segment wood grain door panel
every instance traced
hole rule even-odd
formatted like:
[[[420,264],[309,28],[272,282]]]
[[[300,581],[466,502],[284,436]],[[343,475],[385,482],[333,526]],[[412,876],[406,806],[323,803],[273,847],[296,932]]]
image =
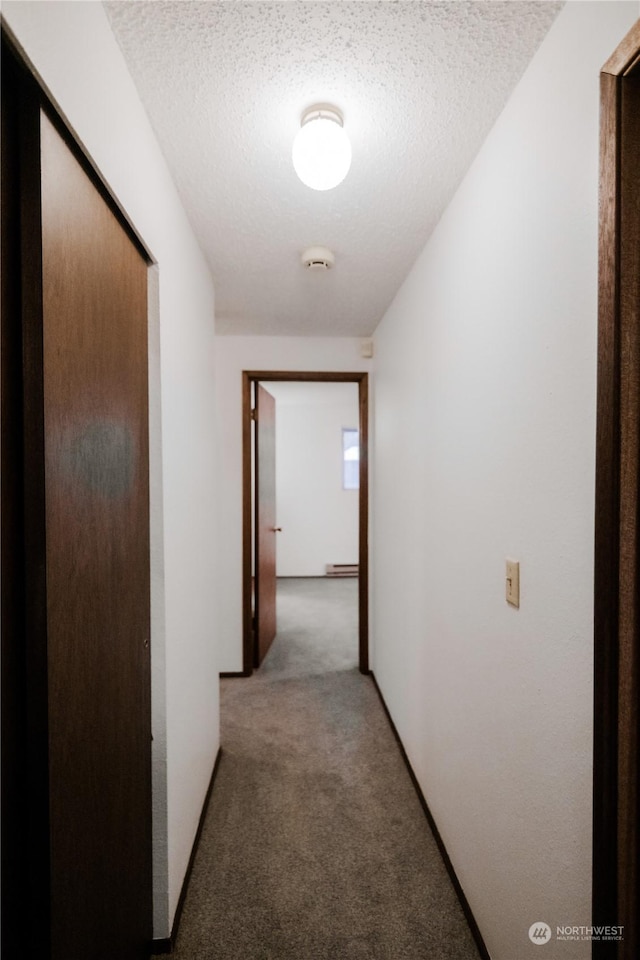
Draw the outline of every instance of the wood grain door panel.
[[[259,666],[264,659],[276,635],[276,491],[275,468],[275,399],[260,384],[256,384],[256,476],[256,590],[255,596],[256,614],[256,655],[255,666]]]
[[[149,562],[146,262],[51,122],[41,114],[43,353],[46,527],[52,960],[81,960],[116,957],[125,960],[147,956],[151,939],[150,593]]]

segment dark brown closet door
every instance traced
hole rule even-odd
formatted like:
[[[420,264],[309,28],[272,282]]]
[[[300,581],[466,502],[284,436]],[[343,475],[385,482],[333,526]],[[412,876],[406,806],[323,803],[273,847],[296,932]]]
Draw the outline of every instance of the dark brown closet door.
[[[148,955],[151,938],[150,627],[149,570],[146,264],[111,210],[49,120],[41,114],[43,322],[43,378],[44,390],[51,904],[52,960],[127,960]]]

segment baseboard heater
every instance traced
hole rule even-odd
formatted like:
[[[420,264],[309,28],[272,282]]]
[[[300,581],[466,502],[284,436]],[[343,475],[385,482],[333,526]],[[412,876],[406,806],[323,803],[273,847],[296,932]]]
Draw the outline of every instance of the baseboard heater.
[[[359,573],[359,564],[326,564],[326,577],[357,577]]]

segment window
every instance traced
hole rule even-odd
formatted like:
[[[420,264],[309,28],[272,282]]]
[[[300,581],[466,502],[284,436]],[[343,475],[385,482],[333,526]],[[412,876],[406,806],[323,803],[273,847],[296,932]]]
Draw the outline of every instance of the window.
[[[357,429],[349,428],[343,428],[342,432],[343,444],[343,489],[348,490],[359,490],[359,433]]]

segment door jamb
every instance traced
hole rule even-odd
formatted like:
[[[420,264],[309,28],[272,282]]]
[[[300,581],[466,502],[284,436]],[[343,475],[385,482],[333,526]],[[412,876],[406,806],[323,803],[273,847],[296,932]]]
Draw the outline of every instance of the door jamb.
[[[273,381],[324,382],[352,382],[359,385],[360,472],[359,503],[359,668],[361,673],[369,675],[369,643],[368,636],[369,588],[368,565],[369,558],[368,541],[368,474],[368,435],[369,413],[367,372],[300,372],[272,371],[242,371],[242,506],[243,524],[242,568],[243,676],[249,676],[253,673],[254,653],[254,641],[252,617],[252,574],[251,565],[253,528],[252,505],[251,448],[251,388],[253,383]]]
[[[638,20],[601,70],[599,270],[595,549],[594,658],[593,891],[593,924],[624,925],[624,939],[619,942],[593,941],[593,959],[631,960],[640,948],[640,928],[637,902],[640,865],[639,804],[639,772],[640,618],[638,496],[640,408],[637,384],[640,380],[640,335],[636,326],[640,307],[640,293],[633,279],[632,249],[638,243],[640,216],[632,214],[628,194],[637,189],[637,179],[629,176],[630,161],[624,159],[633,142],[637,151],[638,130],[627,127],[623,106],[632,84],[637,84],[640,71],[640,24]]]

